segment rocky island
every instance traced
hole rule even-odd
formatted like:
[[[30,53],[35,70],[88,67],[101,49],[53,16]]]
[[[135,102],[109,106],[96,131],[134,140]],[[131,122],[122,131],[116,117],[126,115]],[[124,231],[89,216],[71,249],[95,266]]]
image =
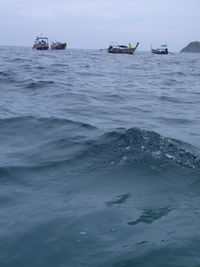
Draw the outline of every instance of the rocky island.
[[[200,53],[200,42],[196,41],[194,42],[189,43],[186,47],[185,47],[180,51],[182,52],[187,52],[196,53]]]

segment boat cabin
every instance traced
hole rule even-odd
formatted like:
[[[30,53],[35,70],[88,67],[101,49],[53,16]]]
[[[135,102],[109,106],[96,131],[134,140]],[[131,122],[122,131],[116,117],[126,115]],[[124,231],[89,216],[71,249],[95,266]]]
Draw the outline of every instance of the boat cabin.
[[[48,38],[43,36],[38,37],[37,35],[35,42],[33,46],[33,49],[42,50],[46,50],[50,47],[49,46]]]
[[[161,47],[156,49],[153,49],[151,46],[151,49],[152,53],[157,54],[168,54],[169,53],[168,50],[166,43],[165,45],[161,45]]]

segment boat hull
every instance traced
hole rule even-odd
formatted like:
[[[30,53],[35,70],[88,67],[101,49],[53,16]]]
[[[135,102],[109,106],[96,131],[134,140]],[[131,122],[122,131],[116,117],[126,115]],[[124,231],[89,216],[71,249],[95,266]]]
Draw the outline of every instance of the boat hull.
[[[54,50],[62,50],[66,49],[67,45],[66,43],[62,43],[62,44],[55,45],[51,45],[51,49]]]
[[[154,49],[153,49],[150,51],[154,54],[159,54],[162,55],[170,53],[169,52],[165,50],[161,51]]]
[[[134,53],[137,48],[139,44],[139,41],[136,46],[131,48],[125,47],[127,46],[122,46],[116,47],[110,46],[108,49],[108,53],[119,54],[134,54]]]
[[[124,49],[120,49],[115,48],[111,49],[108,49],[108,53],[112,53],[125,54],[133,54],[135,52],[135,48]]]
[[[48,50],[50,48],[48,47],[34,47],[34,49],[39,50]]]

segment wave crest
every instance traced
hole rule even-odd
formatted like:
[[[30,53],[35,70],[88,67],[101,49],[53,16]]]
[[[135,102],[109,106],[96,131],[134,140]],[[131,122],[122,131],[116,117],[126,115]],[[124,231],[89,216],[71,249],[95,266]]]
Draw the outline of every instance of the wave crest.
[[[179,165],[187,167],[198,170],[200,170],[200,156],[196,153],[197,149],[190,145],[183,142],[177,140],[164,137],[159,134],[154,132],[136,128],[131,128],[127,130],[115,131],[104,134],[100,139],[92,143],[92,147],[90,149],[90,153],[95,154],[103,161],[108,160],[111,165],[122,165],[125,163],[141,163],[146,164],[152,167],[166,167],[170,165]]]

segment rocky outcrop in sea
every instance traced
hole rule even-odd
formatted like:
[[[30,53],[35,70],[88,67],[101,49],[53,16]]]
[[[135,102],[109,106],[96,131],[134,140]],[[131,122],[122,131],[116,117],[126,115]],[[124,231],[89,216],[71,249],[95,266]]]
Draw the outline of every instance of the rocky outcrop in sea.
[[[198,41],[194,41],[196,42],[192,42],[190,43],[185,47],[180,51],[182,52],[187,52],[196,53],[200,53],[200,42]]]

